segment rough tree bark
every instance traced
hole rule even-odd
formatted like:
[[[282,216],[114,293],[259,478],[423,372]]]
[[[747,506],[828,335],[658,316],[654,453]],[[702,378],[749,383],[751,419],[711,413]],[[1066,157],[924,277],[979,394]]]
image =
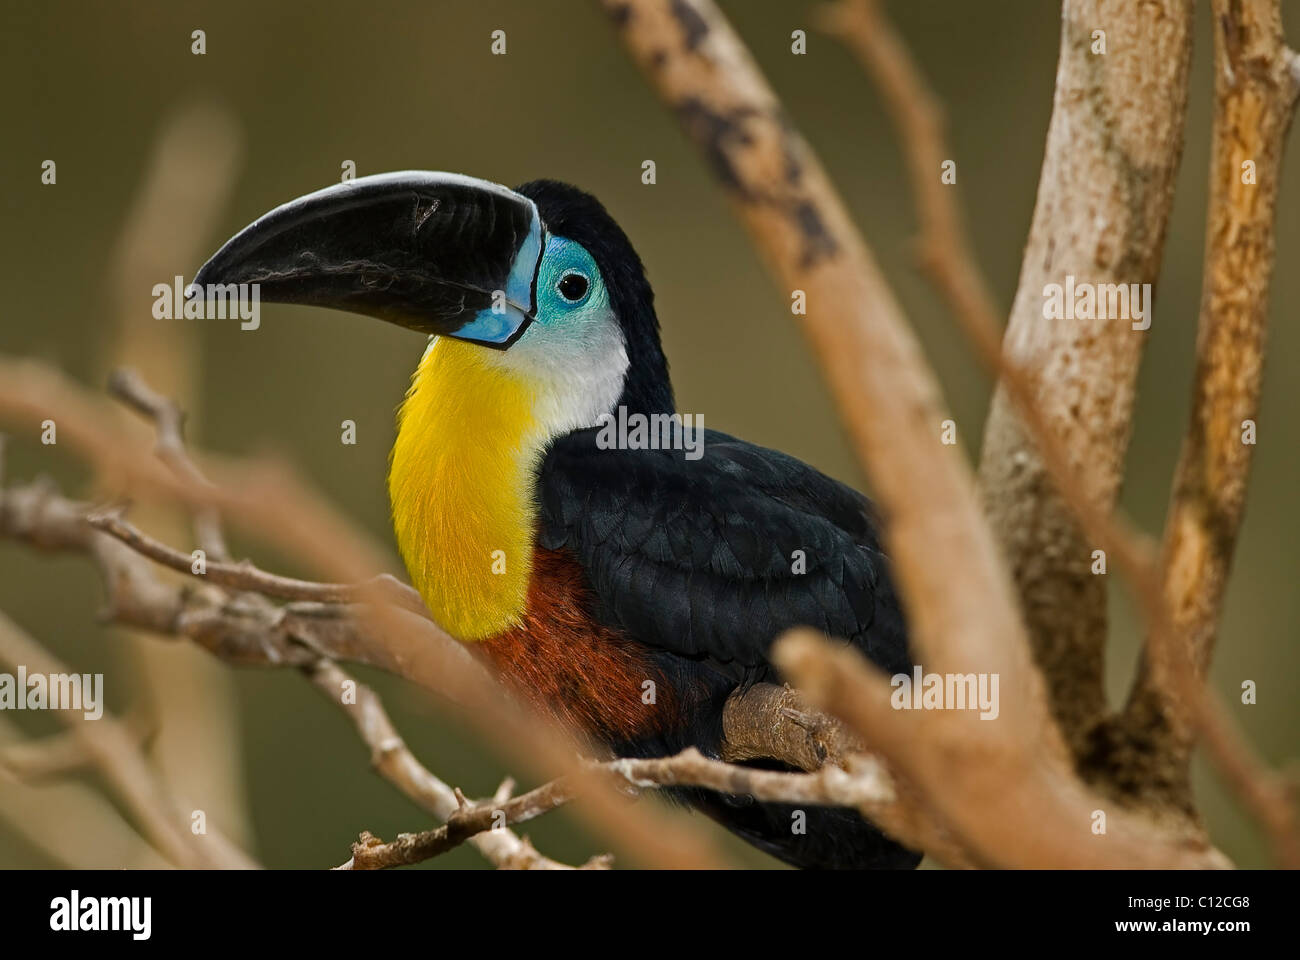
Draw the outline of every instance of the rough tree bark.
[[[1035,400],[1048,424],[1061,436],[1081,485],[1101,509],[1112,510],[1119,493],[1135,398],[1135,381],[1146,335],[1123,320],[1044,320],[1044,286],[1074,278],[1094,284],[1156,283],[1182,148],[1193,13],[1191,0],[1134,3],[1129,0],[1065,0],[1055,98],[1033,220],[1005,340],[1007,356],[1037,379]],[[1051,483],[1036,445],[1020,422],[1004,387],[998,388],[986,426],[979,477],[986,509],[1014,578],[1035,655],[1050,687],[1053,710],[1076,758],[1087,753],[1092,730],[1105,716],[1106,578],[1091,573],[1094,548]],[[1094,31],[1104,31],[1105,54],[1093,53]]]
[[[1201,306],[1191,414],[1174,480],[1163,546],[1164,595],[1183,644],[1168,648],[1148,638],[1137,683],[1105,753],[1109,778],[1151,803],[1194,816],[1190,779],[1193,726],[1171,673],[1181,665],[1202,679],[1208,670],[1245,503],[1254,442],[1247,442],[1247,422],[1258,418],[1282,163],[1286,138],[1300,94],[1300,57],[1286,47],[1279,0],[1213,0],[1215,108]]]

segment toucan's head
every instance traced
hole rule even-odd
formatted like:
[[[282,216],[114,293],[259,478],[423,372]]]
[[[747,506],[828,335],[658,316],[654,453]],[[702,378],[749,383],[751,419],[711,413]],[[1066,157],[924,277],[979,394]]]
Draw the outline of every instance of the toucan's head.
[[[650,289],[638,256],[621,228],[593,196],[557,181],[538,180],[514,189],[457,174],[409,171],[359,178],[303,196],[271,211],[234,236],[197,272],[195,286],[259,283],[262,301],[311,304],[373,316],[427,334],[469,342],[493,353],[492,362],[556,389],[584,390],[600,395],[597,406],[647,413],[673,411],[673,399]]]

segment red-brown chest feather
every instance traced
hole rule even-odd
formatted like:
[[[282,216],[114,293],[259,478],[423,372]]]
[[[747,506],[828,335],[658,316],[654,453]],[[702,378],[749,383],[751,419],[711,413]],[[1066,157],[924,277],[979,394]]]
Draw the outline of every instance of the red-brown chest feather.
[[[609,740],[625,740],[661,730],[677,721],[677,697],[642,645],[625,637],[620,631],[598,624],[591,615],[592,599],[578,563],[566,552],[537,549],[534,554],[524,625],[483,641],[476,646],[520,697],[588,736]]]

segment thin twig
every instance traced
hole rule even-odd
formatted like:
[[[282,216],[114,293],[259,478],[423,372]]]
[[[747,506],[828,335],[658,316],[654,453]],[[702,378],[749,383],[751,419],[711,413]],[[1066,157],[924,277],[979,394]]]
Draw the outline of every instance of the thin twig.
[[[94,758],[84,743],[84,737],[75,730],[70,729],[38,739],[23,741],[0,748],[0,770],[26,783],[35,783],[51,779],[61,778],[93,766]],[[121,718],[122,730],[141,748],[145,747],[156,731],[156,718],[136,706],[125,713]]]
[[[184,415],[174,402],[152,390],[134,370],[119,368],[110,374],[107,386],[108,392],[151,421],[155,426],[157,440],[156,453],[182,481],[202,487],[211,485],[189,457],[184,442]],[[221,526],[219,512],[211,506],[200,506],[195,510],[194,523],[198,544],[213,561],[227,560],[230,555]]]
[[[863,756],[850,761],[851,772],[829,763],[814,773],[785,773],[743,767],[707,758],[692,747],[672,757],[641,759],[620,759],[592,765],[593,770],[632,790],[687,786],[703,787],[726,794],[750,796],[760,801],[854,807],[869,816],[895,800],[891,785],[878,762]],[[431,831],[402,835],[388,844],[367,833],[352,847],[352,857],[344,866],[349,869],[379,869],[416,863],[435,857],[473,837],[541,816],[574,800],[578,790],[571,780],[560,779],[503,802],[498,799],[468,806],[454,813],[443,826]]]
[[[205,842],[206,838],[196,838],[183,826],[179,808],[150,767],[135,739],[118,720],[107,714],[92,722],[76,715],[76,711],[60,710],[55,714],[79,737],[83,749],[116,795],[135,817],[143,836],[174,865],[188,867],[202,866],[230,868],[243,868],[257,865],[247,855],[226,844]],[[14,667],[22,663],[31,673],[49,676],[69,674],[69,670],[4,614],[0,612],[0,661]]]
[[[343,710],[370,751],[372,767],[404,794],[435,816],[450,824],[459,809],[455,791],[418,762],[393,725],[377,695],[369,688],[359,683],[334,663],[319,659],[303,669],[303,673],[326,698]],[[525,840],[508,829],[499,829],[480,836],[467,836],[488,860],[500,867],[516,869],[569,869],[566,865],[541,855]]]
[[[393,601],[409,611],[431,619],[421,597],[413,588],[389,574],[381,574],[359,584],[322,583],[277,575],[264,571],[247,561],[236,563],[205,560],[201,570],[196,570],[195,558],[162,543],[122,519],[117,510],[90,513],[86,519],[90,526],[112,536],[141,554],[166,567],[191,576],[201,577],[221,586],[255,592],[276,598],[330,603],[361,603],[378,589],[390,595]]]

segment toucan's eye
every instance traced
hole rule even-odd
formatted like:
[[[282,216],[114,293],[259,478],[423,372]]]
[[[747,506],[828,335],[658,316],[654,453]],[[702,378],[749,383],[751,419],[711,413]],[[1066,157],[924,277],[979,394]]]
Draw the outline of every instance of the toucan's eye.
[[[572,303],[580,302],[586,295],[590,286],[588,278],[578,271],[569,271],[564,274],[557,283],[557,290],[564,299]]]

